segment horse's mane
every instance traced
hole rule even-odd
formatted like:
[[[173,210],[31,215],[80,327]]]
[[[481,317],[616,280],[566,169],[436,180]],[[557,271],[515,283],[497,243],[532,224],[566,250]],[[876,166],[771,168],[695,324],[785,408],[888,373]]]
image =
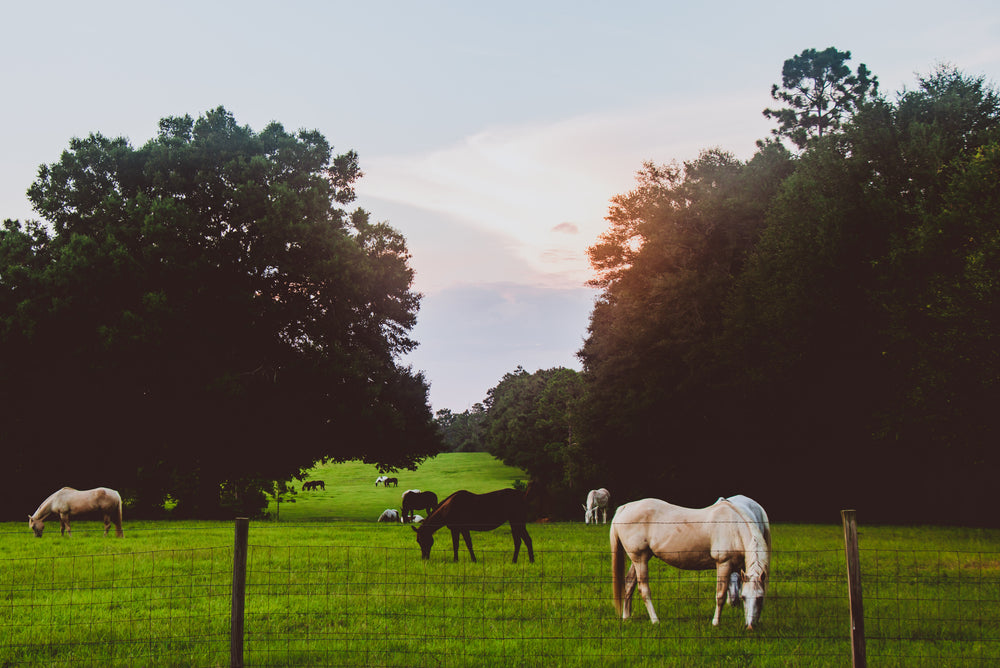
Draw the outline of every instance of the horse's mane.
[[[744,510],[737,505],[727,500],[723,499],[726,504],[736,512],[739,517],[743,520],[749,529],[751,545],[745,547],[745,552],[753,552],[756,557],[755,563],[761,567],[762,571],[761,575],[766,576],[769,571],[770,546],[756,520],[748,515]],[[746,567],[749,571],[750,565],[746,564]]]
[[[449,501],[459,492],[454,492],[440,502],[436,508],[424,519],[419,528],[428,527],[432,532],[445,525],[450,508]]]

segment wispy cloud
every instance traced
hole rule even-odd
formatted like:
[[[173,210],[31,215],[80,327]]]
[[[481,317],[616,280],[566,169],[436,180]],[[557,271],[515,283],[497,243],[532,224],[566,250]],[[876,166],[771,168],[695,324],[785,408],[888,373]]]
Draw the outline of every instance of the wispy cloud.
[[[706,148],[719,146],[747,156],[753,147],[750,137],[766,135],[766,123],[756,121],[763,101],[745,96],[687,105],[663,102],[613,113],[591,114],[552,122],[486,129],[444,148],[417,154],[374,156],[364,161],[365,177],[358,194],[447,216],[451,221],[504,237],[510,241],[510,251],[537,273],[562,286],[581,285],[590,277],[586,249],[607,226],[604,220],[611,197],[633,187],[635,173],[646,159],[661,162],[690,159]],[[750,127],[733,125],[732,118],[749,118]],[[734,111],[734,107],[748,107],[752,111]]]

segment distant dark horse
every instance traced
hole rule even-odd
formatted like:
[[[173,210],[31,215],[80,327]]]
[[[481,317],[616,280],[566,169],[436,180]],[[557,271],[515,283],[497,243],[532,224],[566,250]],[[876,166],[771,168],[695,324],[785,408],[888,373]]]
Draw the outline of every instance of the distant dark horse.
[[[398,486],[398,479],[394,477],[386,477],[383,482],[383,486],[387,487],[391,485],[394,486]]]
[[[316,480],[303,483],[302,488],[303,491],[310,490],[321,489],[325,490],[325,482],[321,480]]]
[[[438,501],[436,493],[428,491],[424,492],[417,490],[408,490],[402,494],[402,520],[404,523],[413,521],[414,511],[418,509],[424,509],[428,515],[432,514],[438,506]]]
[[[513,563],[516,563],[522,540],[528,549],[529,561],[534,562],[532,542],[525,528],[527,511],[524,493],[513,489],[505,489],[483,494],[475,494],[465,490],[458,491],[447,497],[429,517],[418,527],[413,527],[424,559],[428,559],[433,542],[433,533],[444,525],[452,532],[454,561],[458,561],[459,534],[463,537],[473,563],[476,559],[471,542],[470,531],[490,531],[509,521],[514,542]]]

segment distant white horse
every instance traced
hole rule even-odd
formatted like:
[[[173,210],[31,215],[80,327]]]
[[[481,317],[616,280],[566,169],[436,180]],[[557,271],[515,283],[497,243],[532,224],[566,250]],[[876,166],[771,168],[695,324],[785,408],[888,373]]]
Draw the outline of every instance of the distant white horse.
[[[771,535],[768,516],[762,506],[754,500],[744,495],[736,495],[726,498],[720,497],[717,502],[728,501],[743,515],[754,522],[764,537],[769,553],[771,549]],[[740,571],[734,571],[730,576],[728,595],[728,603],[734,607],[740,603]]]
[[[375,481],[375,487],[379,486],[379,484],[383,484],[385,487],[385,483],[388,478],[388,476],[387,476],[381,475],[383,476],[378,476]]]
[[[400,523],[401,521],[401,517],[398,511],[394,509],[385,509],[379,517],[377,521],[381,523],[385,522]]]
[[[606,488],[599,488],[601,489],[591,490],[588,494],[586,503],[583,507],[585,511],[585,524],[597,523],[598,510],[602,511],[603,515],[603,523],[607,524],[607,511],[610,499],[610,494]]]

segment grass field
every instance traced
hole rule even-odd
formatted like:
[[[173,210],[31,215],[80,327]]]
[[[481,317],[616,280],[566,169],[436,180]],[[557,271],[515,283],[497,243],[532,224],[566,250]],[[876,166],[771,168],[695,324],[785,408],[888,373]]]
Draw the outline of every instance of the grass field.
[[[310,473],[309,480],[322,480],[326,486],[325,490],[298,492],[293,503],[285,502],[277,509],[273,501],[268,512],[281,521],[345,520],[374,521],[387,508],[401,509],[401,494],[408,489],[433,490],[441,499],[460,488],[479,493],[510,487],[516,479],[528,480],[521,470],[504,465],[486,453],[450,453],[428,460],[415,471],[404,470],[390,475],[399,479],[398,487],[374,487],[374,481],[379,474],[375,466],[356,462],[320,465]]]
[[[750,634],[743,627],[739,611],[725,610],[719,629],[711,628],[713,572],[682,572],[655,561],[651,565],[651,589],[662,623],[652,626],[637,598],[633,620],[619,621],[610,602],[610,565],[607,528],[575,522],[529,525],[537,562],[511,564],[512,542],[507,528],[473,535],[479,563],[471,563],[463,549],[458,564],[452,562],[449,536],[439,533],[429,561],[422,561],[410,527],[374,523],[383,508],[398,507],[399,494],[412,486],[445,494],[463,486],[479,492],[506,486],[522,475],[480,455],[445,455],[427,463],[418,472],[400,474],[400,488],[374,489],[375,468],[352,463],[320,468],[313,477],[327,481],[327,491],[299,493],[296,502],[281,504],[280,520],[250,523],[244,655],[250,666],[507,666],[842,666],[850,664],[849,622],[841,527],[775,523],[771,583],[760,627]],[[99,522],[76,522],[73,539],[63,539],[50,526],[42,540],[33,538],[25,523],[0,525],[0,666],[228,666],[233,530],[232,522],[130,522],[126,515],[125,539],[103,538]],[[1000,662],[1000,531],[930,527],[865,527],[860,528],[869,663],[874,666],[952,665],[991,666]]]

